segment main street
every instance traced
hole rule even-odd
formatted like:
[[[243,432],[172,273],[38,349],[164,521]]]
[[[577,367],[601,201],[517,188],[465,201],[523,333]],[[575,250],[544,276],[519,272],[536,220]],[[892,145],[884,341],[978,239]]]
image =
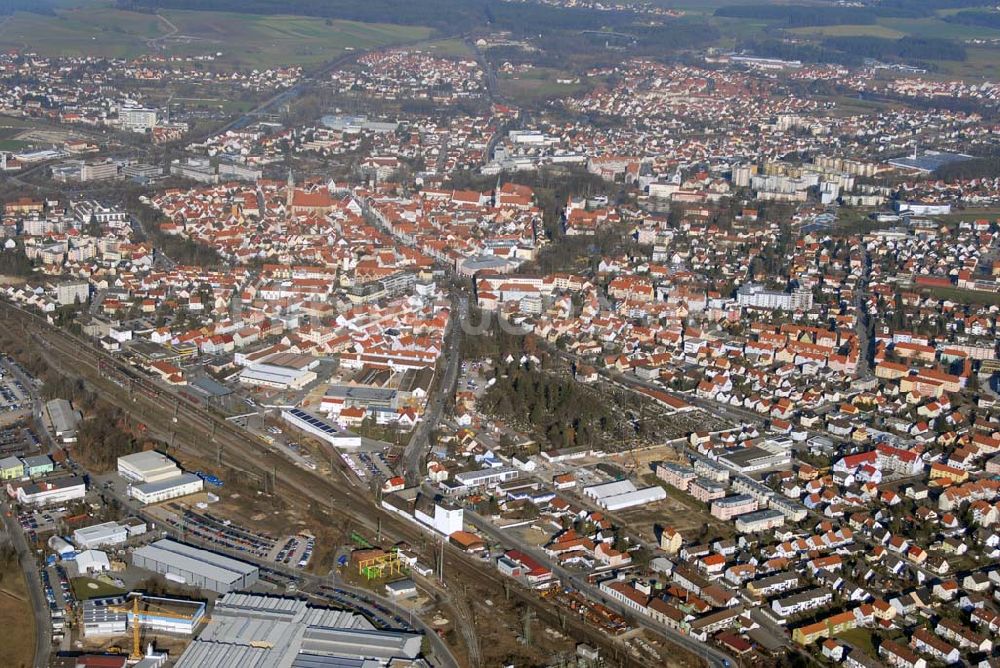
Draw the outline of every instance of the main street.
[[[444,360],[444,370],[431,392],[423,417],[414,429],[402,457],[405,478],[408,486],[417,485],[424,476],[423,465],[430,442],[431,431],[440,423],[448,398],[454,394],[459,374],[461,359],[460,345],[462,333],[462,324],[467,316],[468,302],[466,298],[453,294],[452,299],[452,316],[450,320],[442,356]]]

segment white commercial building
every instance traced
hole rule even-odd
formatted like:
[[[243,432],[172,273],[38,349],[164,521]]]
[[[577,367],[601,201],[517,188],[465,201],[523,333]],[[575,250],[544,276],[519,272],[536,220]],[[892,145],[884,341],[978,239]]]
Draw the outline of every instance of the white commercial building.
[[[144,483],[152,483],[176,477],[182,473],[178,465],[165,455],[156,451],[150,450],[119,457],[117,463],[118,473],[130,481]]]
[[[20,504],[25,505],[41,506],[61,503],[84,498],[86,493],[86,484],[83,478],[78,476],[68,477],[29,483],[18,487],[14,494]],[[7,491],[11,490],[10,483]]]
[[[445,536],[449,536],[454,532],[463,530],[464,512],[461,507],[436,503],[427,503],[426,505],[418,503],[414,511],[414,517],[418,522],[432,528],[437,532]]]
[[[265,387],[281,390],[298,390],[305,387],[317,379],[317,375],[314,371],[307,369],[298,369],[268,364],[253,364],[242,371],[238,377],[240,383],[247,385]]]
[[[117,545],[127,542],[129,535],[128,528],[116,522],[106,522],[75,530],[73,534],[73,542],[79,549],[87,550],[107,545]]]
[[[189,473],[183,473],[174,477],[155,482],[136,484],[131,485],[128,490],[129,496],[146,505],[156,503],[197,493],[202,491],[204,483],[200,477]]]
[[[110,570],[110,562],[106,553],[96,550],[86,550],[77,554],[76,559],[76,563],[80,574],[82,575],[106,572]]]
[[[462,485],[469,488],[484,487],[492,487],[498,484],[512,480],[518,477],[518,469],[511,467],[498,467],[458,473],[454,476],[455,481]]]
[[[646,504],[666,498],[666,491],[661,487],[657,486],[638,489],[630,480],[621,480],[587,487],[583,489],[584,495],[592,499],[599,505],[609,510],[617,510]]]

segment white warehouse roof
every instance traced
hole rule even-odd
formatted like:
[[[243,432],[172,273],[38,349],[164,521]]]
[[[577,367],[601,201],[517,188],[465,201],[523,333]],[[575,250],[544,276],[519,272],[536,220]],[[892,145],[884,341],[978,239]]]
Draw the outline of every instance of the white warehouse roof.
[[[152,479],[159,479],[176,475],[181,472],[176,462],[160,452],[153,450],[149,450],[123,456],[118,458],[118,465],[119,471],[123,468],[133,471],[145,480]]]
[[[584,494],[599,501],[603,498],[633,492],[637,489],[632,482],[626,479],[587,487],[584,488]]]
[[[611,496],[603,497],[598,500],[598,504],[612,511],[646,504],[666,498],[666,492],[661,486],[652,486],[633,491]]]

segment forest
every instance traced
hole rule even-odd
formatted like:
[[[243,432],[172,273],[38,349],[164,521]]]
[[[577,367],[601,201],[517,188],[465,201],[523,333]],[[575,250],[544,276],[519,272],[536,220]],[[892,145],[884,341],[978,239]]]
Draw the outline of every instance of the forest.
[[[945,165],[937,169],[933,174],[937,178],[946,181],[951,181],[978,178],[986,178],[991,179],[1000,177],[1000,156],[992,156],[990,157],[981,157]]]
[[[944,18],[944,20],[952,23],[971,26],[984,27],[994,29],[1000,29],[1000,12],[984,10],[964,10]]]
[[[483,412],[520,427],[532,430],[555,448],[601,445],[613,436],[618,424],[611,406],[596,392],[563,375],[549,374],[532,365],[523,365],[516,362],[497,367],[497,381],[482,398],[480,407]]]

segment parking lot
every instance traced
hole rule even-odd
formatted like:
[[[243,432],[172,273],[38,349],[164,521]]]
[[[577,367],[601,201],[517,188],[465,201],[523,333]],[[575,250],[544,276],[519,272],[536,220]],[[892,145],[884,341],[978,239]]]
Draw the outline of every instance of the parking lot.
[[[0,429],[0,458],[12,456],[21,456],[38,454],[40,446],[40,441],[36,433],[22,420]]]
[[[52,509],[47,509],[32,511],[23,511],[17,514],[17,518],[18,522],[27,535],[30,542],[37,542],[38,535],[56,532],[58,528],[59,521],[66,516],[67,509],[64,506]]]
[[[314,540],[311,536],[299,535],[276,538],[265,533],[248,529],[206,511],[196,510],[177,502],[173,502],[152,510],[160,519],[182,534],[190,536],[211,545],[237,552],[247,553],[250,557],[298,568],[305,568],[311,559],[314,548]]]

